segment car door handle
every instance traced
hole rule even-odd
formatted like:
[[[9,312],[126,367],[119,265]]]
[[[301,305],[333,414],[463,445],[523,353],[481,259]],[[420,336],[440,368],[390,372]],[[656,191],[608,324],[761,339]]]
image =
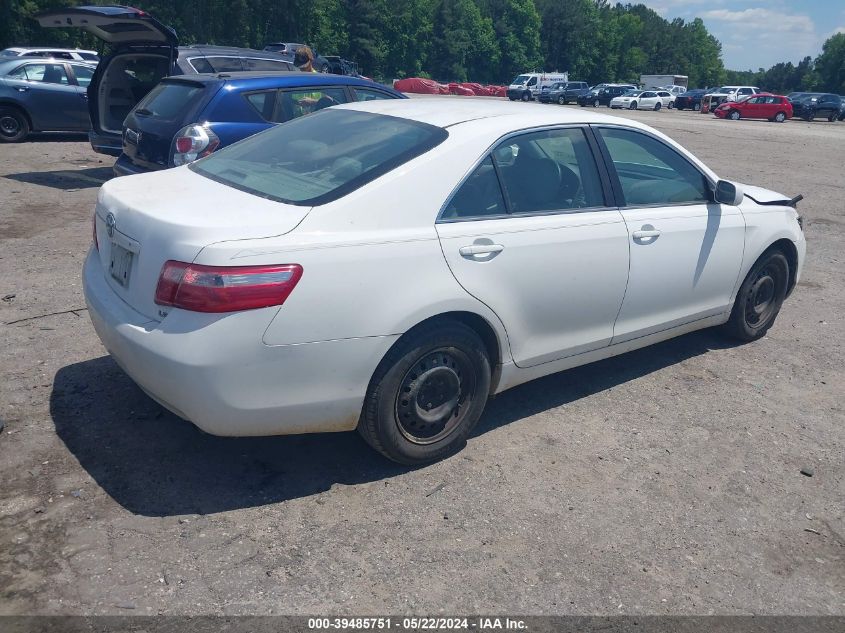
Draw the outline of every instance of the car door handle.
[[[30,88],[27,86],[20,86],[15,89],[20,92],[25,92],[29,90]]]
[[[632,235],[633,239],[638,240],[650,238],[655,238],[661,235],[661,230],[638,230],[634,231]]]
[[[503,251],[504,246],[499,244],[475,244],[471,245],[460,247],[459,252],[463,257],[473,257],[477,255],[495,254]]]

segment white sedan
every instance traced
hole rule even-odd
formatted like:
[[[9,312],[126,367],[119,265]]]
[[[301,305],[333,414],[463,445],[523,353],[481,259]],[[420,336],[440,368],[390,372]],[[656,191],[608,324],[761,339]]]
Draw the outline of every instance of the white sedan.
[[[655,91],[632,90],[610,100],[610,107],[614,109],[619,109],[623,108],[627,109],[660,110],[664,105],[668,106],[669,102],[664,104],[664,99]]]
[[[114,179],[101,188],[94,218],[94,241],[84,265],[84,291],[95,330],[116,361],[155,401],[212,434],[236,436],[358,430],[371,446],[393,460],[411,464],[438,459],[463,446],[491,396],[530,380],[718,324],[744,342],[764,336],[799,278],[806,247],[794,201],[768,190],[724,181],[674,141],[641,123],[579,110],[527,109],[511,103],[422,99],[368,102],[332,108],[282,124],[185,167]]]

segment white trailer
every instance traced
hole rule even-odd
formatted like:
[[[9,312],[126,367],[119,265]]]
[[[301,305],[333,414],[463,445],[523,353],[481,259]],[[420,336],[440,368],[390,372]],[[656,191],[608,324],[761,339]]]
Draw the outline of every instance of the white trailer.
[[[668,74],[656,75],[640,75],[640,85],[646,90],[660,88],[667,88],[670,86],[681,86],[687,90],[689,81],[688,76]]]

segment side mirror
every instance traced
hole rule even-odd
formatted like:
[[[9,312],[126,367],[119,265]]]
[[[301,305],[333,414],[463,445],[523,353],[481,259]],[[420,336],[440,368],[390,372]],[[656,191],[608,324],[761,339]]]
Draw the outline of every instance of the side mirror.
[[[744,197],[744,193],[740,187],[733,183],[725,180],[719,180],[716,185],[715,194],[715,201],[719,203],[735,206],[740,205]]]

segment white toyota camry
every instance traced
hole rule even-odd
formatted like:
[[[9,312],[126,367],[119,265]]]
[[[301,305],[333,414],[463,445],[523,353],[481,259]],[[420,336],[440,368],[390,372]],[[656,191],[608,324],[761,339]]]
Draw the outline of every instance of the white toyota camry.
[[[664,105],[668,107],[671,103],[671,98],[667,92],[665,98],[660,96],[658,92],[654,91],[650,91],[632,90],[612,99],[609,104],[612,109],[629,109],[660,110]]]
[[[491,396],[534,378],[615,355],[702,328],[724,324],[731,334],[748,341],[764,336],[799,277],[806,247],[795,201],[771,191],[724,181],[671,139],[640,123],[580,110],[529,108],[511,103],[428,99],[372,102],[332,108],[275,127],[185,167],[112,180],[101,188],[94,218],[95,240],[84,266],[84,289],[94,327],[116,362],[157,402],[210,433],[231,436],[358,430],[371,446],[397,462],[418,463],[440,458],[463,445]]]

